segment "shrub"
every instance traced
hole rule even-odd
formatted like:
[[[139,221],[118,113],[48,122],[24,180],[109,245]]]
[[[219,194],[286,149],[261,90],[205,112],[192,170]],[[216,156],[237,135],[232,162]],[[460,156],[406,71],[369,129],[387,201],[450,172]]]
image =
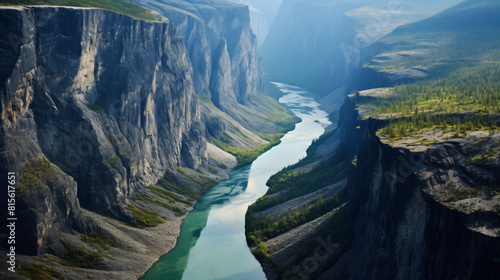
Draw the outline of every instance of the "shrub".
[[[117,247],[117,244],[106,235],[104,233],[100,232],[93,231],[85,235],[81,235],[80,238],[81,240],[86,242],[91,245],[95,246],[99,246],[103,248],[104,249],[109,249],[110,245],[112,247]]]
[[[72,246],[70,244],[67,240],[61,238],[61,242],[65,249],[64,256],[61,264],[68,266],[78,267],[85,268],[89,268],[93,269],[97,268],[103,259],[101,253],[97,251],[91,252],[87,251],[83,248]]]
[[[157,215],[159,214],[154,211],[149,210],[142,208],[137,207],[131,204],[128,204],[125,208],[131,211],[134,219],[130,224],[131,225],[138,228],[150,227],[154,227],[161,223],[165,223],[165,220],[164,220]]]
[[[189,206],[191,206],[191,202],[187,200],[181,196],[157,186],[152,184],[151,184],[146,187],[151,191],[151,192],[165,199],[166,199],[172,203],[175,203],[175,201],[178,201],[185,204]]]
[[[22,263],[19,269],[18,270],[20,275],[24,276],[30,279],[37,280],[51,280],[55,278],[60,279],[64,279],[63,275],[54,269],[37,263]]]
[[[177,216],[181,216],[185,214],[186,212],[185,210],[175,205],[171,205],[162,201],[155,199],[154,199],[147,195],[142,195],[134,198],[134,199],[147,203],[154,204],[161,207],[168,209],[176,213]]]
[[[165,178],[161,178],[158,180],[158,184],[160,184],[166,187],[168,187],[175,191],[176,191],[179,193],[186,195],[192,199],[196,199],[200,196],[197,193],[190,189],[186,187],[185,188],[181,188],[175,185],[169,181]]]
[[[45,158],[36,158],[27,161],[23,168],[23,174],[20,178],[18,184],[18,190],[21,196],[25,197],[29,196],[43,187],[45,183],[45,181],[55,176],[55,172],[51,163]]]

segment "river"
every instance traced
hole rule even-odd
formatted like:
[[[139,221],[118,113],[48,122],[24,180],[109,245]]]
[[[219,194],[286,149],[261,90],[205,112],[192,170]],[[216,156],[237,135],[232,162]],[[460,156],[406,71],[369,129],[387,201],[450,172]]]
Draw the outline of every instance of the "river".
[[[140,280],[236,280],[245,279],[252,280],[267,279],[259,263],[251,253],[246,243],[244,230],[245,214],[249,205],[265,194],[267,190],[266,182],[271,176],[287,166],[297,162],[306,155],[306,151],[314,139],[323,134],[326,126],[330,124],[327,113],[319,109],[319,104],[310,96],[300,88],[280,83],[275,83],[284,94],[279,101],[301,119],[293,131],[289,132],[281,139],[281,143],[260,156],[250,165],[233,172],[228,180],[222,181],[205,194],[195,205],[193,211],[186,217],[181,226],[181,232],[175,248],[161,258]]]

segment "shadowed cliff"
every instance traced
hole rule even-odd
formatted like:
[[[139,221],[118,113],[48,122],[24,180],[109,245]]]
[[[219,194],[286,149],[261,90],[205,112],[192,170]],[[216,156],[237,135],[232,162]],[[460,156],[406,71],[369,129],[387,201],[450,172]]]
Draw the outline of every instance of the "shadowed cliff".
[[[154,23],[136,20],[126,16],[102,10],[90,9],[35,7],[23,8],[1,8],[2,56],[8,61],[1,67],[2,139],[1,167],[4,174],[8,171],[17,171],[20,178],[18,187],[20,204],[19,213],[24,219],[23,226],[28,228],[19,231],[19,238],[25,237],[26,246],[19,253],[39,254],[46,245],[52,243],[49,236],[54,232],[85,228],[85,224],[79,214],[80,206],[125,220],[130,219],[122,207],[137,190],[161,178],[168,170],[172,170],[181,164],[198,170],[207,160],[203,126],[200,120],[200,111],[194,94],[191,69],[183,41],[175,37],[175,31],[171,23]]]

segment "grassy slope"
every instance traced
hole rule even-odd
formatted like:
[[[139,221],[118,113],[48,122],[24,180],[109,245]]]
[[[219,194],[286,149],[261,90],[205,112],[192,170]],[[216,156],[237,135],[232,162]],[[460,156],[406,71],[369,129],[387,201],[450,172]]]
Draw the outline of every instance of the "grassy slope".
[[[140,19],[151,21],[161,21],[161,17],[158,16],[151,13],[151,11],[137,4],[124,0],[4,0],[0,5],[48,5],[63,6],[86,7],[93,7],[105,9],[120,13],[134,17]]]
[[[462,10],[454,8],[427,20],[399,28],[372,48],[372,56],[379,57],[370,61],[370,67],[387,72],[396,71],[404,67],[426,67],[428,76],[414,83],[400,85],[395,87],[397,94],[387,98],[370,99],[358,97],[358,105],[369,112],[365,117],[388,113],[396,113],[397,117],[392,120],[389,126],[381,130],[381,134],[395,141],[408,137],[414,133],[426,130],[440,129],[446,132],[459,133],[477,130],[499,130],[499,124],[491,117],[500,115],[500,21],[497,16],[500,11],[500,5],[496,4],[487,7],[466,9],[466,3],[460,5]],[[396,59],[379,59],[386,54],[405,51],[420,51],[415,55],[404,55]]]
[[[333,157],[324,159],[314,156],[314,152],[310,149],[306,159],[292,166],[286,168],[271,177],[268,182],[269,189],[266,195],[250,206],[246,216],[246,221],[245,225],[247,241],[250,246],[255,246],[254,253],[259,260],[270,263],[279,275],[283,276],[295,266],[299,266],[314,253],[309,249],[317,247],[316,240],[309,242],[311,246],[303,246],[301,250],[296,252],[290,265],[285,265],[275,262],[272,257],[273,252],[269,251],[265,242],[270,239],[330,213],[332,215],[325,224],[315,234],[322,238],[331,238],[339,242],[341,248],[333,254],[330,254],[314,274],[316,276],[335,263],[339,256],[350,247],[350,235],[346,226],[346,207],[335,210],[347,201],[347,189],[340,191],[336,196],[326,199],[320,198],[314,203],[298,210],[290,211],[286,216],[279,218],[269,216],[257,218],[253,212],[261,211],[287,201],[313,192],[342,180],[346,178],[350,159],[347,150],[341,147]],[[316,164],[311,168],[303,170],[305,164]],[[278,196],[271,196],[279,192],[283,193]]]

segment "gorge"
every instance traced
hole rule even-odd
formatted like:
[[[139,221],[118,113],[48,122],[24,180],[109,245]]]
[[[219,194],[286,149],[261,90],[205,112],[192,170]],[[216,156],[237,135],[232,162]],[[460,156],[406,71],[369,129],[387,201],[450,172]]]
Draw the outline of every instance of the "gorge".
[[[1,100],[0,167],[4,182],[9,172],[17,172],[16,200],[17,238],[15,279],[138,279],[151,267],[144,279],[443,279],[496,279],[500,277],[500,109],[499,4],[492,0],[392,1],[283,0],[274,20],[272,9],[264,15],[273,25],[254,31],[266,6],[260,1],[236,1],[252,7],[218,0],[133,0],[137,5],[115,0],[114,12],[97,8],[38,6],[0,6],[0,88]],[[7,239],[1,238],[2,263],[0,277],[14,277],[6,270]],[[130,7],[149,20],[135,19],[123,6]],[[8,208],[2,207],[1,218],[6,221]],[[298,97],[304,88],[312,97]],[[7,192],[1,192],[0,200],[7,201]],[[55,5],[71,3],[54,0]]]
[[[305,155],[306,150],[314,139],[321,135],[330,123],[325,112],[318,109],[319,104],[315,102],[300,89],[279,83],[280,90],[287,93],[279,100],[301,119],[294,130],[289,132],[281,139],[281,143],[257,158],[251,165],[232,173],[230,179],[223,181],[214,187],[197,202],[194,211],[190,213],[184,222],[178,244],[170,253],[163,257],[140,279],[233,279],[242,277],[250,279],[265,279],[265,275],[257,262],[248,249],[244,236],[244,217],[249,205],[266,193],[266,183],[272,175],[288,165],[295,163]]]

